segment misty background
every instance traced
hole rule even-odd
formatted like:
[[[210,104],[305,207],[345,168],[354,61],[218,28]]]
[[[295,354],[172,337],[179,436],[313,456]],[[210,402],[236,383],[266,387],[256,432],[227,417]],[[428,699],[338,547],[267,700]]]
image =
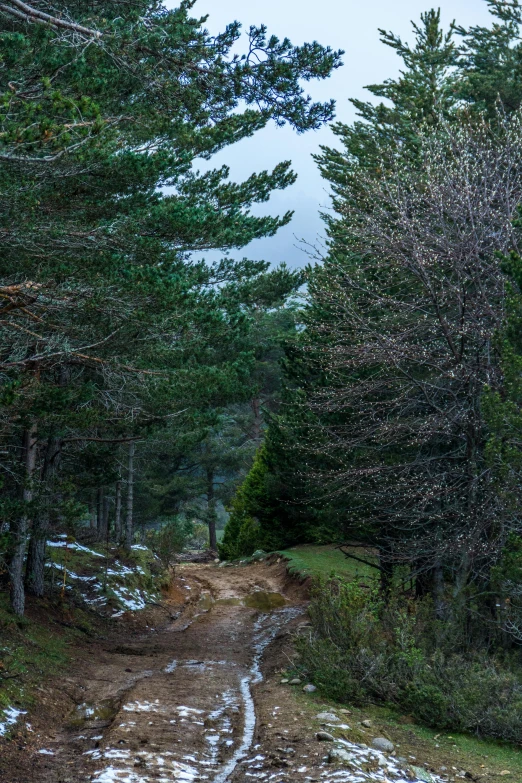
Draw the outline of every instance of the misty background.
[[[434,6],[427,0],[321,0],[265,0],[261,3],[242,0],[198,0],[192,12],[195,17],[208,15],[207,28],[213,35],[222,31],[228,23],[238,20],[247,32],[250,25],[266,24],[269,32],[281,38],[288,36],[294,45],[316,40],[335,49],[345,49],[344,65],[328,80],[306,84],[314,100],[336,99],[336,120],[349,123],[355,119],[356,113],[348,98],[369,99],[373,97],[365,89],[365,85],[379,83],[397,76],[400,69],[400,60],[394,51],[380,42],[379,28],[393,31],[406,41],[413,42],[412,20],[418,22],[421,12],[440,6],[443,25],[446,30],[453,20],[466,27],[473,25],[490,25],[491,19],[485,0],[442,0]],[[280,214],[290,209],[296,211],[293,220],[274,237],[253,241],[248,247],[228,255],[267,260],[275,264],[285,261],[292,267],[305,265],[309,260],[299,241],[320,246],[324,233],[319,211],[328,209],[329,199],[326,184],[319,174],[311,155],[318,152],[321,145],[336,146],[337,140],[329,127],[299,135],[288,127],[278,128],[272,123],[252,137],[227,148],[213,158],[210,165],[203,161],[201,169],[214,168],[226,164],[231,168],[231,179],[241,181],[255,171],[270,169],[283,160],[291,160],[298,177],[296,184],[282,192],[276,192],[268,203],[257,206],[252,211],[256,214]],[[166,0],[167,7],[176,7],[176,0]]]

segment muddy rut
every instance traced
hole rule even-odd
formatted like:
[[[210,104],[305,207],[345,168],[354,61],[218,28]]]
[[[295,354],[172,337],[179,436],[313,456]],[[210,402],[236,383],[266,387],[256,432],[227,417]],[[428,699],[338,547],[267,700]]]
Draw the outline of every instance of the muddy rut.
[[[351,763],[340,767],[328,762],[328,744],[317,740],[318,729],[340,733],[344,726],[335,715],[318,725],[300,707],[306,706],[292,689],[281,687],[279,673],[292,656],[292,636],[305,622],[306,601],[299,587],[286,577],[284,567],[259,563],[244,567],[220,568],[214,565],[188,565],[180,567],[167,602],[173,618],[159,630],[122,638],[108,645],[75,683],[76,706],[65,725],[34,753],[31,783],[173,783],[177,782],[244,783],[256,780],[272,783],[322,781],[326,783],[403,782],[416,778],[400,769],[395,759],[339,738],[336,742]]]

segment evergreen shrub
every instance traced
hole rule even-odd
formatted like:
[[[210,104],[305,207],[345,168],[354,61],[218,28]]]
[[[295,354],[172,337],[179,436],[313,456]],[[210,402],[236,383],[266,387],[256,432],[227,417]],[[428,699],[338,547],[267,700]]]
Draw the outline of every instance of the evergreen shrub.
[[[311,679],[327,697],[351,704],[382,703],[395,707],[428,726],[439,729],[476,733],[480,736],[521,743],[522,733],[522,668],[516,659],[497,658],[485,649],[466,650],[458,640],[462,633],[462,618],[436,622],[430,601],[401,601],[393,597],[385,603],[378,591],[335,580],[315,586],[310,609],[312,633],[298,641],[302,664]]]
[[[218,547],[221,559],[231,560],[250,555],[258,549],[267,549],[259,522],[255,515],[256,511],[263,506],[266,500],[266,488],[265,483],[268,471],[265,459],[265,447],[263,446],[258,450],[251,469],[233,499],[229,507],[230,516],[226,526],[222,540]]]

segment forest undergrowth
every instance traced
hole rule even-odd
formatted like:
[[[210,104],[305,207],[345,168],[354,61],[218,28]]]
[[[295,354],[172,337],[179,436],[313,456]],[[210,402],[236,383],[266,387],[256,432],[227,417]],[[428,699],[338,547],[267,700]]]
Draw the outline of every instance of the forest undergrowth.
[[[303,669],[325,696],[344,703],[386,705],[411,716],[416,722],[439,730],[471,733],[484,738],[492,738],[520,744],[522,735],[522,662],[519,649],[505,650],[490,629],[475,627],[453,607],[455,614],[435,622],[431,598],[417,599],[396,594],[384,598],[376,585],[369,581],[367,586],[334,578],[315,582],[309,611],[312,627],[311,633],[300,638],[298,645]]]

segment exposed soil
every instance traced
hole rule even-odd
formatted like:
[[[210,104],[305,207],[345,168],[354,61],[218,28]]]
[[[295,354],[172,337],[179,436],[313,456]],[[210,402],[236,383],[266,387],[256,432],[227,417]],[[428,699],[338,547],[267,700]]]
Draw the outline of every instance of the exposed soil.
[[[284,564],[257,563],[241,567],[222,568],[208,564],[190,564],[179,567],[165,600],[165,609],[157,608],[154,618],[155,629],[135,629],[122,619],[118,632],[102,643],[91,644],[62,685],[63,698],[60,704],[51,698],[47,716],[45,704],[46,692],[42,692],[42,705],[31,718],[33,732],[18,735],[0,764],[0,783],[171,783],[175,781],[223,783],[245,783],[254,779],[275,783],[319,781],[352,783],[423,780],[393,754],[378,753],[355,741],[342,711],[329,717],[316,718],[321,706],[301,693],[301,687],[280,686],[281,670],[292,664],[294,634],[305,630],[306,590],[287,576]],[[334,746],[347,754],[342,765],[327,763],[327,754]],[[315,734],[321,730],[334,734],[337,742],[318,741]],[[434,781],[451,779],[451,775],[432,775]]]

